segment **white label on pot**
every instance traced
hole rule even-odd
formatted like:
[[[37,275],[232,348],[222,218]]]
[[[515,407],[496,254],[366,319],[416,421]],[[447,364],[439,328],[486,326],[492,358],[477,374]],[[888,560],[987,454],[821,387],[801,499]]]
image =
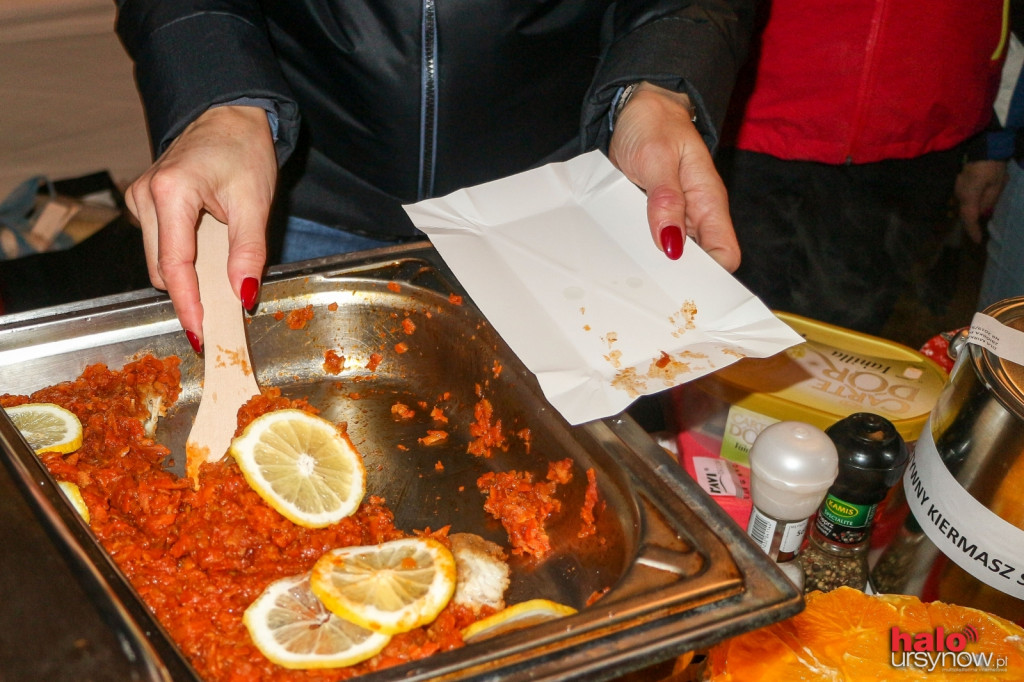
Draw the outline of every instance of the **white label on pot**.
[[[910,509],[924,532],[940,551],[964,570],[985,584],[1019,599],[1024,599],[1024,531],[1002,519],[978,501],[960,485],[942,461],[932,438],[930,419],[922,431],[904,477],[904,486]]]
[[[1024,366],[1024,332],[1003,324],[994,318],[983,313],[974,313],[967,341],[981,347],[1004,359]]]

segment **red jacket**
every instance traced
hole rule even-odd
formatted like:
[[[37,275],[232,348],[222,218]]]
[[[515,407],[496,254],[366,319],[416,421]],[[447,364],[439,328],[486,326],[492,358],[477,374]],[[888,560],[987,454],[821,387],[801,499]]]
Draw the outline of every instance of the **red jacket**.
[[[774,0],[760,42],[760,54],[755,44],[746,82],[737,86],[735,144],[742,149],[770,154],[780,158],[837,163],[863,163],[894,158],[907,158],[952,147],[983,129],[988,123],[1005,50],[1004,0]]]

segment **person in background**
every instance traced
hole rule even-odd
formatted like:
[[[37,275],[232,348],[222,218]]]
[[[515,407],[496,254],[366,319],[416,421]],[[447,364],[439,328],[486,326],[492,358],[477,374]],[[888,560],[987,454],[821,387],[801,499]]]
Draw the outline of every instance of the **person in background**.
[[[1024,32],[1024,2],[1012,2],[1011,7],[1011,39],[998,93],[994,105],[992,124],[969,145],[966,162],[956,182],[956,193],[959,215],[966,232],[977,244],[982,242],[984,228],[988,233],[985,263],[977,307],[979,311],[1002,299],[1024,295],[1024,167],[1024,79],[1024,49],[1019,38]],[[983,224],[984,218],[990,215],[987,225]]]
[[[757,25],[762,26],[736,88],[719,166],[729,192],[731,213],[744,259],[735,275],[770,307],[871,334],[880,334],[912,271],[933,258],[954,225],[950,211],[954,182],[962,164],[963,144],[986,126],[1004,55],[1004,0],[897,2],[882,0],[824,3],[807,0],[774,0]]]
[[[647,217],[654,243],[671,258],[679,258],[687,234],[728,270],[734,270],[740,258],[728,212],[728,200],[710,154],[753,26],[754,0],[550,0],[494,4],[480,0],[426,0],[416,3],[357,0],[193,0],[118,0],[117,31],[134,64],[157,161],[127,189],[126,202],[142,226],[152,284],[168,291],[193,349],[202,349],[201,312],[194,264],[196,219],[203,210],[229,225],[229,281],[246,309],[254,305],[267,252],[265,230],[273,207],[272,234],[283,228],[282,261],[393,243],[420,237],[400,206],[600,148],[648,197]]]

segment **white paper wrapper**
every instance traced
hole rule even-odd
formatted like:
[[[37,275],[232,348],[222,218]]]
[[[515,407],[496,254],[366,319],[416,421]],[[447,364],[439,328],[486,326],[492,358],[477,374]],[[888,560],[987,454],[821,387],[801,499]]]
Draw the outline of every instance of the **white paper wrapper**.
[[[768,357],[803,339],[689,239],[680,260],[671,262],[653,243],[646,222],[646,197],[598,151],[569,160],[404,207],[412,220],[428,237],[484,315],[538,380],[547,399],[571,425],[618,414],[640,395],[652,394],[715,371],[745,356]]]

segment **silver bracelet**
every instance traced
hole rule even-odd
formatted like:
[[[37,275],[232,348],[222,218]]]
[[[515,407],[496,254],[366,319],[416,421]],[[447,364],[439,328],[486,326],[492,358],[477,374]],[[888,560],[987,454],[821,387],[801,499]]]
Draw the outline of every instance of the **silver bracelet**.
[[[639,82],[634,82],[623,87],[613,105],[610,120],[610,128],[612,131],[622,111],[640,84]],[[697,120],[697,110],[694,104],[690,101],[688,96],[688,108],[692,124],[696,124]]]
[[[614,104],[610,120],[610,127],[612,131],[622,111],[632,96],[636,89],[641,84],[638,82],[634,82],[623,87],[618,96]]]

